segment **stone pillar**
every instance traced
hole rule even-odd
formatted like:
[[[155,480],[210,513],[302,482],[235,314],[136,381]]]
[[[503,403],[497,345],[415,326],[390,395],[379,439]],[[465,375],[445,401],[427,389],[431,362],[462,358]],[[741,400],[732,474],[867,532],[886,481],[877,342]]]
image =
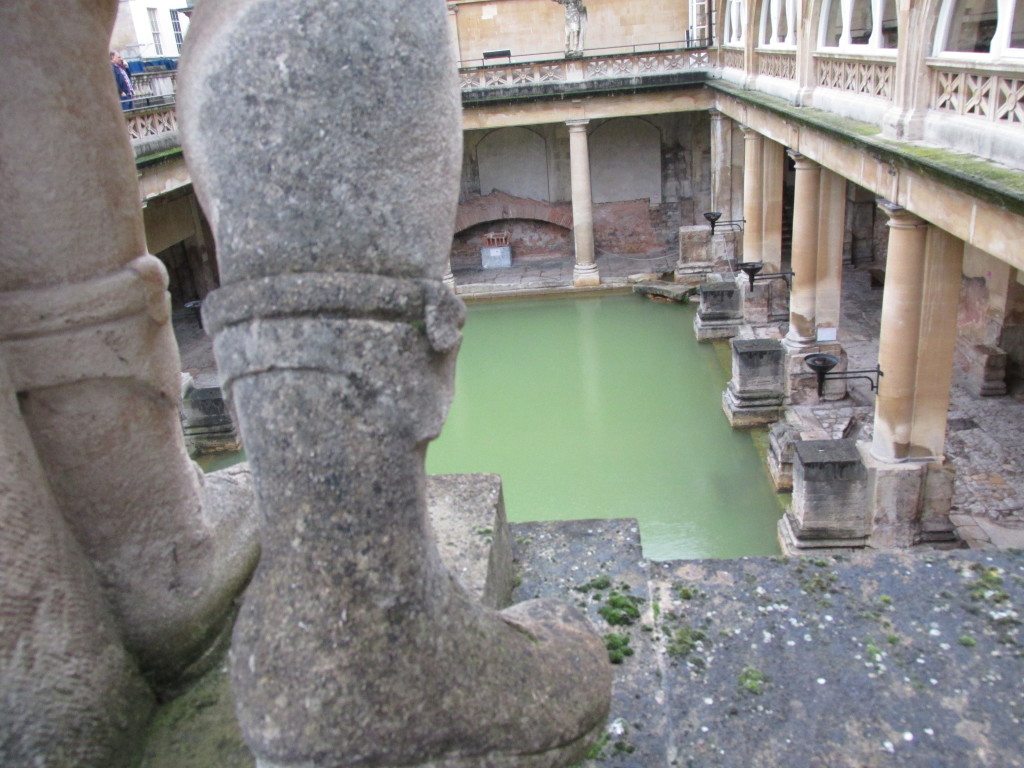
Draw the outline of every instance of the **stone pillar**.
[[[779,523],[779,540],[785,554],[796,554],[809,550],[861,547],[866,544],[870,527],[869,511],[866,502],[868,491],[868,475],[854,440],[804,440],[794,442],[793,486],[792,504]]]
[[[785,150],[784,146],[766,138],[763,143],[763,210],[762,233],[762,259],[765,263],[764,272],[776,272],[781,269],[782,257],[783,178]]]
[[[225,391],[236,407],[262,521],[263,555],[239,613],[233,638],[231,676],[242,735],[262,766],[561,765],[581,760],[609,714],[611,671],[603,643],[581,613],[554,601],[535,599],[496,613],[470,596],[442,566],[425,508],[425,445],[440,432],[450,403],[464,306],[441,282],[453,234],[462,153],[457,76],[446,45],[444,5],[426,2],[412,14],[404,2],[238,0],[239,13],[225,14],[217,4],[202,4],[196,12],[179,81],[179,118],[197,192],[214,219],[223,284],[203,307]],[[279,137],[270,166],[264,142],[268,133]],[[291,190],[287,199],[257,193],[267,187]],[[353,29],[365,29],[375,42],[371,47]],[[352,119],[337,120],[339,102]]]
[[[879,548],[908,547],[922,540],[939,540],[952,537],[949,512],[952,499],[953,471],[944,461],[944,452],[964,243],[890,202],[879,205],[889,216],[891,258],[888,262],[879,343],[879,364],[883,373],[876,399],[874,437],[869,450],[862,451],[871,474],[872,545]]]
[[[458,65],[462,58],[458,26],[458,5],[452,2],[446,3],[448,27],[449,40],[452,50],[452,60]]]
[[[712,209],[721,212],[726,219],[732,219],[732,149],[731,145],[732,121],[716,109],[709,110],[710,124],[711,175],[712,191]]]
[[[451,263],[450,252],[446,259],[445,270],[441,281],[454,292],[456,287],[456,282]]]
[[[573,284],[578,287],[599,285],[600,281],[598,269],[595,262],[592,201],[587,127],[589,119],[567,121],[570,140],[570,164],[575,255],[576,261],[573,272]]]
[[[911,457],[911,437],[917,364],[927,225],[923,220],[895,204],[884,202],[879,206],[889,217],[889,252],[894,257],[888,261],[882,305],[882,313],[879,340],[879,363],[884,375],[876,398],[872,453],[876,458],[887,462],[902,461]]]
[[[792,255],[793,285],[790,298],[790,323],[785,343],[791,351],[796,352],[814,343],[816,339],[815,309],[817,282],[817,261],[820,184],[820,166],[802,155],[791,151],[796,166]]]
[[[37,5],[29,12],[6,3],[0,13],[0,44],[11,75],[0,84],[0,150],[7,182],[0,193],[0,218],[4,223],[4,248],[0,254],[0,342],[30,435],[65,520],[96,570],[127,646],[155,682],[173,679],[205,651],[221,629],[235,597],[248,578],[258,553],[253,517],[221,519],[186,453],[178,414],[180,363],[171,325],[166,270],[156,257],[147,255],[134,158],[111,77],[107,46],[117,7],[115,0]],[[73,90],[75,107],[69,108],[66,95]]]
[[[776,339],[735,339],[731,340],[732,360],[732,376],[723,395],[723,409],[733,428],[747,428],[771,423],[778,420],[783,402],[786,354],[781,342]]]
[[[743,207],[744,214],[742,259],[746,262],[762,261],[763,213],[763,138],[757,131],[744,127],[744,148]]]
[[[822,340],[835,341],[840,317],[843,249],[846,226],[846,181],[842,176],[822,168],[820,182],[819,225],[816,270],[817,282],[815,296],[815,318],[817,337]]]
[[[152,696],[124,648],[91,566],[60,514],[19,411],[16,395],[7,375],[4,358],[0,354],[0,574],[0,677],[3,681],[3,694],[0,698],[0,764],[7,766],[77,766],[96,768],[128,765],[153,704]],[[0,11],[0,19],[11,15]]]

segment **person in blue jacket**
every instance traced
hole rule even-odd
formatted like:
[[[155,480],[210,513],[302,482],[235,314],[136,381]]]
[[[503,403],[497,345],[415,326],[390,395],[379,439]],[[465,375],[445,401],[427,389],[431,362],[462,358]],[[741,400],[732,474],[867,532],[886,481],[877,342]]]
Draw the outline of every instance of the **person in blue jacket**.
[[[112,51],[110,57],[113,75],[116,83],[121,104],[123,110],[130,110],[133,106],[134,91],[127,68],[122,57],[116,53]]]

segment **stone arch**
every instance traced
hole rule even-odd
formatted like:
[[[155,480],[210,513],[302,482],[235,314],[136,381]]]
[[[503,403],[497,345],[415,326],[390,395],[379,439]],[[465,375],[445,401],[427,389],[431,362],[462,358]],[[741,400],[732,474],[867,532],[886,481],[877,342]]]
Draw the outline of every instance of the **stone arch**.
[[[662,202],[661,145],[661,130],[649,121],[636,117],[610,119],[595,128],[589,139],[592,192],[594,203],[649,199],[652,206]]]
[[[494,192],[460,205],[456,214],[455,233],[458,234],[485,222],[497,222],[513,220],[529,220],[548,223],[566,229],[572,229],[572,219],[571,206],[567,204],[553,204],[538,200],[518,197],[500,192]]]
[[[526,127],[507,127],[488,132],[477,145],[476,150],[480,182],[480,191],[483,196],[498,190],[512,196],[546,201],[550,199],[547,154],[547,144],[543,136]]]

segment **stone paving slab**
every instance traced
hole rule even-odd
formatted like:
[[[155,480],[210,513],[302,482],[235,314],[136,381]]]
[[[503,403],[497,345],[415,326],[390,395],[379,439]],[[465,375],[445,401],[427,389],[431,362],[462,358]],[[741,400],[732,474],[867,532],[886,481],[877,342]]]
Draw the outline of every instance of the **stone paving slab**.
[[[640,552],[627,521],[513,525],[514,552],[524,575],[517,597],[561,596],[581,602],[600,633],[610,629],[595,609],[607,598],[579,597],[573,588],[593,572],[625,579],[640,596],[637,580],[646,572],[653,603],[644,606],[641,622],[637,652],[617,667],[611,722],[615,724],[598,758],[585,762],[587,768],[673,766],[771,766],[829,768],[844,766],[1024,766],[1024,641],[1020,614],[1024,601],[1024,553],[987,553],[967,551],[913,555],[861,554],[847,558],[760,558],[643,564],[632,556]]]

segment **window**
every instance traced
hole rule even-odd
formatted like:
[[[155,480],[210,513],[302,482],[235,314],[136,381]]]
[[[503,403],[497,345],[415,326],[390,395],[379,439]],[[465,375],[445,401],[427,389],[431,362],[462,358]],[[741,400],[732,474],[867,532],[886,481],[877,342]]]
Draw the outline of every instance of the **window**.
[[[972,54],[976,56],[1024,55],[1024,3],[1020,0],[945,0],[940,14],[934,50],[935,54]]]
[[[148,8],[147,10],[153,39],[154,53],[157,56],[163,56],[163,49],[161,43],[161,38],[157,13],[157,9],[153,8]]]
[[[179,12],[176,10],[171,10],[171,19],[172,27],[176,48],[179,53],[183,44],[183,36]]]
[[[842,48],[863,46],[870,49],[895,49],[898,42],[898,33],[895,0],[825,0],[826,5],[823,9],[819,47],[824,48]]]

